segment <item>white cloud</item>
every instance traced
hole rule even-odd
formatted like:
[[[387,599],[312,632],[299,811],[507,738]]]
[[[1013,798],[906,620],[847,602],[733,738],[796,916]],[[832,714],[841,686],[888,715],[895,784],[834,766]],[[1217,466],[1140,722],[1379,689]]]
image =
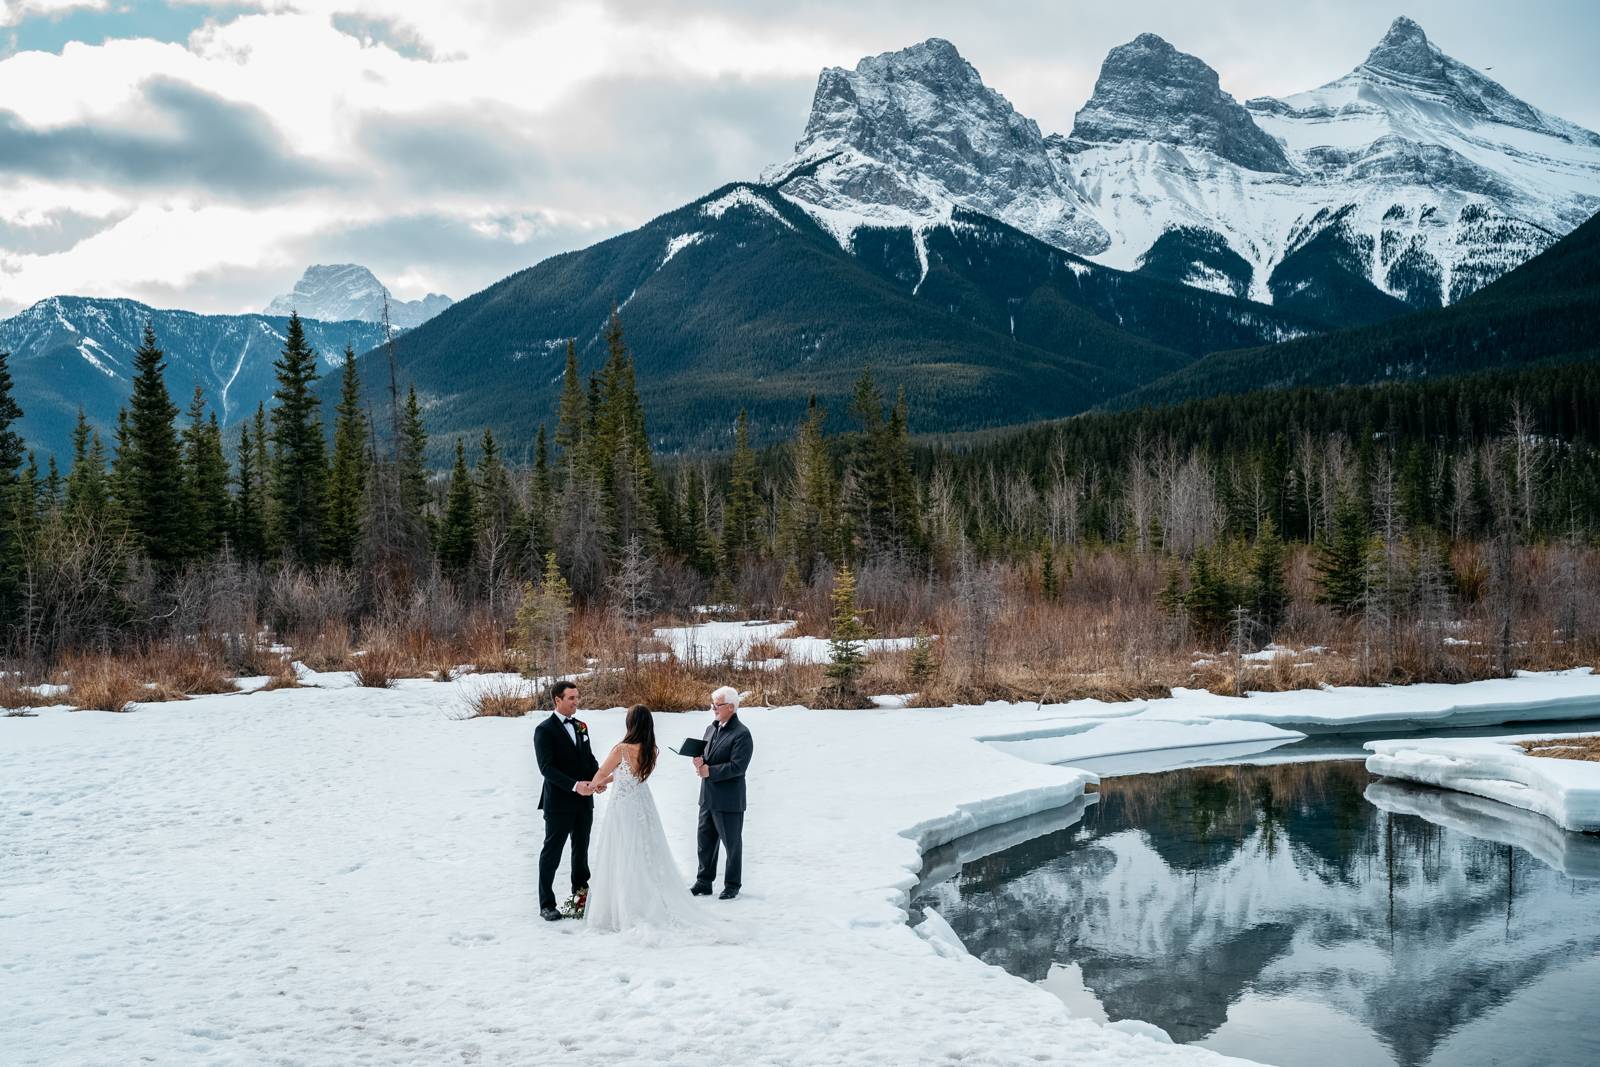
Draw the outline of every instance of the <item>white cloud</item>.
[[[1023,0],[1000,11],[951,0],[883,5],[831,0],[802,5],[772,0],[460,0],[449,5],[397,0],[196,0],[207,16],[184,41],[122,37],[0,57],[0,315],[59,291],[126,295],[220,312],[257,307],[290,285],[310,258],[364,262],[407,298],[431,288],[460,297],[548,254],[614,233],[781,158],[802,132],[817,70],[936,35],[953,39],[988,81],[1048,130],[1065,132],[1088,93],[1106,49],[1152,29],[1211,62],[1235,96],[1293,92],[1352,68],[1394,14],[1380,0],[1354,0],[1335,15],[1262,3],[1250,10],[1134,0],[1109,6]],[[1533,26],[1524,34],[1488,0],[1413,0],[1412,13],[1463,59],[1498,61],[1496,73],[1563,69],[1550,53],[1586,36]],[[121,11],[104,0],[0,0],[0,27],[72,13],[78,20]],[[1528,91],[1530,101],[1562,113],[1561,102]]]
[[[73,9],[106,10],[108,0],[0,0],[0,28],[16,26],[25,18],[40,16],[57,16]]]

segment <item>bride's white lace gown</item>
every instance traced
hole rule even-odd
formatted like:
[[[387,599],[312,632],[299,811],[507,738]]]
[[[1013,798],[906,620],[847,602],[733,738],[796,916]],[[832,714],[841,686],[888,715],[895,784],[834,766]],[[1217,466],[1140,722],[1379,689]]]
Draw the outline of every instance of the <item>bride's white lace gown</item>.
[[[588,928],[604,931],[619,931],[638,927],[663,928],[703,925],[704,919],[694,907],[685,881],[672,856],[649,785],[639,780],[625,758],[617,765],[609,792],[610,797],[591,858],[591,879],[584,920]]]

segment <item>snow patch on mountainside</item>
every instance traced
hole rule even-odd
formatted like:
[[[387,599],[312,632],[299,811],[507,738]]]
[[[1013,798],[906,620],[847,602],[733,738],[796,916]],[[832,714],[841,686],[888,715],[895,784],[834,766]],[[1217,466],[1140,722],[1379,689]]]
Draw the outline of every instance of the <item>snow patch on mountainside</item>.
[[[697,231],[691,233],[683,234],[673,237],[668,243],[665,254],[660,266],[664,267],[669,262],[680,252],[693,245],[707,239],[707,235],[702,232]]]
[[[737,208],[746,208],[771,217],[790,230],[794,229],[793,224],[783,217],[771,203],[748,188],[740,186],[703,205],[700,210],[702,215],[715,219],[719,219],[730,210]]]

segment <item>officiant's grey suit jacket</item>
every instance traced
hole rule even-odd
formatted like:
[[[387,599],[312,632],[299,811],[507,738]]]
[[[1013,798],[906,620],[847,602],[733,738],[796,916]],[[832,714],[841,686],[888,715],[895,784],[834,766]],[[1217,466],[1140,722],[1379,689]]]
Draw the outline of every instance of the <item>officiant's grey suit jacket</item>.
[[[710,772],[702,781],[699,804],[702,811],[725,812],[742,812],[746,810],[746,787],[745,778],[753,753],[753,741],[750,733],[735,713],[719,733],[715,722],[707,727],[704,738],[708,746],[703,758]]]

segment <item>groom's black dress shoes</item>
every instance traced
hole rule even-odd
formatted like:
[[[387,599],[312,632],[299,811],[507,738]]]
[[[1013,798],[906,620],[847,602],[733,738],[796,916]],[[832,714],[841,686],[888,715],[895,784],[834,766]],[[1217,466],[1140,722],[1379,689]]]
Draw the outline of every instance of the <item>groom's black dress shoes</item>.
[[[719,895],[719,900],[730,900],[737,897],[739,890],[736,888],[725,888]]]
[[[540,917],[547,921],[557,921],[564,918],[559,910],[552,908],[544,908],[540,910]]]
[[[713,891],[710,886],[699,883],[695,883],[690,888],[691,894],[695,896],[707,895],[711,895]]]

